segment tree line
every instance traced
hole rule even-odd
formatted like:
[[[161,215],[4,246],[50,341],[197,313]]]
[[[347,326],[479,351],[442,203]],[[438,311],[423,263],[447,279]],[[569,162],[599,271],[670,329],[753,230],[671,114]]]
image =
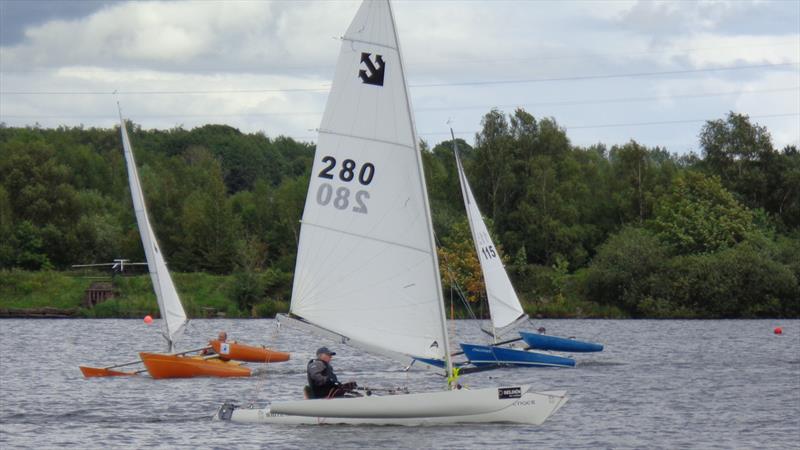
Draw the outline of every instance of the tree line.
[[[575,146],[553,118],[536,118],[520,108],[509,115],[493,109],[484,116],[473,147],[457,139],[472,188],[522,300],[531,311],[554,315],[610,315],[624,317],[798,317],[800,310],[800,154],[795,146],[775,149],[768,130],[736,112],[705,124],[698,135],[700,154],[676,155],[660,147],[649,148],[634,141],[609,147],[600,143],[587,147]],[[284,137],[271,138],[262,133],[246,134],[226,125],[208,125],[194,129],[148,130],[129,128],[150,217],[171,270],[235,275],[232,297],[243,310],[289,297],[301,217],[315,146]],[[65,269],[74,264],[144,258],[129,194],[118,129],[0,127],[0,269]],[[485,294],[461,199],[451,140],[432,146],[421,143],[445,289],[455,289],[471,303],[480,305]]]

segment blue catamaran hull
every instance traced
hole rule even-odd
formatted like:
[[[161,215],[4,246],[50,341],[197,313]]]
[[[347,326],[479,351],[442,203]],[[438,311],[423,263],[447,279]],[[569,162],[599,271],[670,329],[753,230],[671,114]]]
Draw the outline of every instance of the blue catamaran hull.
[[[466,344],[462,343],[461,346],[467,359],[475,366],[497,365],[506,366],[535,367],[571,367],[575,366],[575,361],[569,358],[503,347]]]
[[[525,342],[530,348],[545,350],[569,352],[598,352],[603,350],[603,345],[594,343],[552,336],[519,331],[519,334]]]

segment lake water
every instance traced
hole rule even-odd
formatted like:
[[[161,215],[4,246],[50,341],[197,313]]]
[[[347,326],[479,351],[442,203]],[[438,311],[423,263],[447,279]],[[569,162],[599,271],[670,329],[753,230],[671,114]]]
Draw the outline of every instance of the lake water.
[[[536,320],[535,326],[545,326],[549,334],[577,337],[606,344],[605,352],[577,356],[577,369],[506,369],[462,376],[464,385],[479,387],[531,382],[538,389],[567,389],[571,400],[542,426],[489,424],[464,426],[392,427],[242,425],[210,420],[220,403],[230,398],[242,403],[301,397],[305,365],[318,345],[328,345],[338,352],[333,362],[340,379],[377,387],[404,386],[419,391],[441,388],[444,379],[427,371],[402,372],[392,362],[284,327],[278,331],[273,320],[194,320],[180,343],[182,348],[200,347],[220,329],[228,329],[230,338],[249,343],[270,345],[293,352],[291,362],[271,365],[260,378],[155,380],[146,377],[82,378],[78,364],[101,365],[132,360],[138,350],[165,350],[156,324],[148,326],[139,320],[20,320],[0,320],[0,448],[362,448],[564,448],[568,449],[637,448],[800,448],[800,320],[701,321]],[[476,343],[483,340],[476,321],[459,321],[451,324],[456,334]],[[772,329],[782,325],[785,334],[774,336]]]

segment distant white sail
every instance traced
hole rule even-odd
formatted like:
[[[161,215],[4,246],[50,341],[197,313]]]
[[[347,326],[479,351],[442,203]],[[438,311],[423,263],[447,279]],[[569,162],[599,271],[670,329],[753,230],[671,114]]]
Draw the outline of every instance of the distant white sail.
[[[169,344],[170,351],[173,351],[174,342],[183,331],[187,322],[187,318],[159,247],[149,220],[139,179],[137,167],[134,158],[125,123],[120,112],[120,127],[129,182],[133,205],[152,282],[163,322],[163,333]]]
[[[302,222],[290,312],[314,325],[347,337],[369,349],[414,357],[446,359],[448,345],[438,267],[425,184],[393,17],[388,1],[363,2],[344,37],[334,79],[321,125]]]
[[[454,137],[454,150],[463,197],[471,231],[483,274],[492,323],[495,329],[506,327],[525,315],[522,307],[502,262],[501,257],[493,242],[485,224],[466,177]]]

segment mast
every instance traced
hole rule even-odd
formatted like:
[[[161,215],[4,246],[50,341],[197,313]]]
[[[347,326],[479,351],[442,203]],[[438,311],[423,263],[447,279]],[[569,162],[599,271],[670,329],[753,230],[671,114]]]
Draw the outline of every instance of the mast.
[[[397,33],[397,29],[393,11],[390,0],[386,0],[392,24],[393,31],[398,51],[398,61],[400,65],[400,73],[402,74],[403,88],[406,99],[407,111],[411,127],[418,168],[419,180],[423,194],[425,217],[428,226],[430,247],[432,251],[433,270],[435,275],[442,331],[444,338],[444,349],[446,368],[448,379],[452,377],[453,373],[453,369],[444,303],[438,259],[437,248],[435,241],[430,207],[427,188],[425,180],[418,136],[411,106],[411,100],[409,95],[404,66],[400,41]]]

